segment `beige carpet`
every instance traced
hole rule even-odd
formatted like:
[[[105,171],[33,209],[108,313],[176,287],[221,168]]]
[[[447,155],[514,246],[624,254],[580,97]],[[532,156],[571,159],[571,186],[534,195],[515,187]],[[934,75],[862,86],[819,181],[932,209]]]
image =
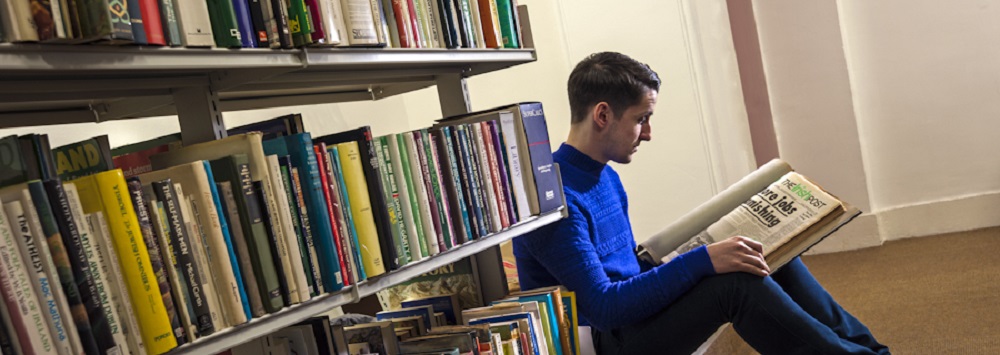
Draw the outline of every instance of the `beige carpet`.
[[[848,252],[807,256],[803,260],[829,292],[849,311],[869,326],[879,341],[889,346],[894,354],[1000,354],[1000,227],[973,231],[887,242],[883,246]],[[755,353],[733,333],[730,328],[709,349],[708,354],[750,354]]]

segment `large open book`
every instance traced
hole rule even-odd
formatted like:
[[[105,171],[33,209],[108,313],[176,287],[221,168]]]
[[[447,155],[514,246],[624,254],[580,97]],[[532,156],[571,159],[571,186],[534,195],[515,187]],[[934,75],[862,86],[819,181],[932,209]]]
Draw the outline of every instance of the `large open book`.
[[[828,236],[860,214],[859,210],[842,201],[802,175],[793,171],[786,162],[775,159],[750,174],[682,217],[677,221],[638,246],[637,251],[640,258],[655,265],[667,262],[677,256],[702,245],[706,245],[737,235],[747,236],[764,244],[765,259],[772,270],[776,270]]]

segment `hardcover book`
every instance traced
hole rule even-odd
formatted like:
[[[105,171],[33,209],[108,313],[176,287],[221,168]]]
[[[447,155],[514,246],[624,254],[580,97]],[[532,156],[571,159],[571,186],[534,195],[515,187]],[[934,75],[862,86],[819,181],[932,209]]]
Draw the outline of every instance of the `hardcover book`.
[[[56,171],[60,179],[68,181],[84,176],[106,171],[114,168],[113,162],[107,135],[102,135],[82,141],[55,148],[52,150]]]

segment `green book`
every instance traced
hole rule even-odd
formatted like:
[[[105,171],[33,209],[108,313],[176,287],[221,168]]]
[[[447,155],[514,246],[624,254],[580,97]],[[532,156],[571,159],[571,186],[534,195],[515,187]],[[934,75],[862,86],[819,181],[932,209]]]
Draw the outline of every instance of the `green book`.
[[[132,42],[134,38],[132,33],[131,20],[125,0],[75,0],[80,18],[80,24],[84,38],[88,40],[103,40],[115,43]]]
[[[294,232],[299,245],[300,255],[309,290],[310,296],[314,296],[318,295],[313,269],[314,267],[310,259],[308,249],[303,232],[300,216],[300,206],[296,198],[295,189],[292,182],[290,169],[291,165],[289,156],[280,156],[278,160],[285,193],[287,198]]]
[[[114,167],[107,135],[102,135],[78,142],[51,149],[54,160],[57,175],[64,181],[74,180],[81,177],[98,173],[113,169]]]
[[[28,170],[23,159],[18,138],[15,134],[7,137],[0,138],[0,186],[7,186],[28,181]]]
[[[418,215],[420,209],[416,193],[413,188],[407,188],[411,211],[414,216],[413,221],[415,225],[418,237],[421,255],[425,256],[430,256],[426,242],[426,235],[424,232],[422,220]],[[402,171],[404,178],[412,187],[415,182],[410,170],[411,163],[409,159],[409,149],[403,137],[404,133],[394,135],[397,142],[401,163],[403,168]]]
[[[392,237],[394,241],[395,252],[400,261],[400,266],[404,265],[410,262],[408,235],[403,224],[401,208],[395,182],[391,170],[391,166],[388,145],[388,138],[384,136],[373,139],[375,150],[380,172],[379,177],[382,182],[382,190],[387,209]]]
[[[216,182],[230,182],[233,186],[236,205],[245,240],[258,286],[258,292],[261,298],[265,311],[271,313],[278,311],[284,306],[283,297],[276,267],[273,258],[274,253],[268,240],[268,232],[265,224],[257,196],[253,188],[250,175],[248,159],[245,154],[237,154],[210,161]]]
[[[207,3],[212,30],[216,46],[223,48],[241,48],[242,44],[240,34],[237,25],[235,13],[232,2],[228,0],[208,0]]]
[[[518,31],[516,26],[515,15],[516,9],[514,8],[511,0],[496,0],[496,4],[498,9],[498,14],[502,40],[501,44],[503,48],[520,48],[520,44],[518,40]]]

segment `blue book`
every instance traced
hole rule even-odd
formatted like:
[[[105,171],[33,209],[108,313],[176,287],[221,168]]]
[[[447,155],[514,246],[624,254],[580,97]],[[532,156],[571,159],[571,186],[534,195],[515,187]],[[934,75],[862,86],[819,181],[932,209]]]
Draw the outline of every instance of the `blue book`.
[[[127,0],[127,9],[130,19],[131,27],[133,35],[133,44],[144,45],[148,44],[147,37],[140,7],[139,0]]]
[[[346,186],[342,172],[341,163],[338,150],[336,146],[328,147],[328,154],[332,159],[333,177],[338,179],[338,183],[341,188],[339,190],[339,195],[345,220],[349,230],[351,239],[354,246],[352,249],[354,255],[355,267],[358,272],[358,282],[368,279],[367,278],[360,253],[360,246],[358,238],[358,234],[353,219],[353,215],[351,211],[350,202],[348,194],[344,187]]]
[[[527,139],[528,152],[531,163],[529,171],[533,174],[536,187],[539,213],[543,213],[557,209],[562,205],[562,190],[555,170],[553,166],[552,152],[549,142],[548,131],[541,102],[518,103],[512,107],[515,114],[515,122],[520,121]]]
[[[457,294],[447,294],[449,295],[433,296],[410,300],[401,302],[400,306],[404,308],[408,308],[428,305],[432,306],[435,312],[442,312],[450,325],[462,325],[461,314],[461,310]]]
[[[553,302],[551,293],[544,293],[546,294],[532,295],[526,295],[516,296],[512,299],[494,301],[493,304],[516,301],[517,302],[537,302],[546,306],[550,333],[553,340],[553,345],[557,353],[562,353],[562,348],[560,340],[560,324],[555,312],[561,311],[561,309],[555,307],[555,302]]]
[[[285,144],[285,152],[291,159],[292,164],[299,169],[299,180],[307,207],[307,215],[309,219],[313,240],[317,253],[317,260],[322,276],[323,289],[328,292],[338,291],[344,287],[339,262],[339,253],[334,242],[331,222],[328,214],[322,185],[319,174],[319,168],[313,148],[312,140],[309,133],[302,133],[274,139],[264,142],[264,149],[266,154],[280,154],[280,144],[275,142],[284,140]]]
[[[252,24],[249,6],[249,3],[245,0],[232,0],[233,7],[238,29],[240,33],[240,39],[243,48],[257,48],[255,32]]]
[[[232,242],[226,213],[222,207],[221,198],[215,183],[209,183],[210,190],[212,194],[213,202],[216,207],[219,220],[224,239],[236,282],[237,282],[244,312],[248,320],[253,319],[250,307],[250,301],[247,294],[239,264]],[[203,161],[208,181],[213,182],[215,181],[209,161]]]
[[[396,318],[400,318],[414,316],[422,316],[426,329],[430,329],[434,326],[433,322],[435,309],[432,306],[426,305],[424,306],[419,306],[403,308],[391,311],[384,311],[376,313],[376,319],[380,321],[383,320],[388,320]]]
[[[533,341],[531,343],[534,354],[540,354],[537,339],[544,338],[544,334],[537,334],[535,331],[536,327],[530,313],[526,312],[519,313],[516,313],[503,315],[491,316],[475,319],[468,322],[471,325],[485,324],[515,321],[526,319],[529,325],[528,327]]]

